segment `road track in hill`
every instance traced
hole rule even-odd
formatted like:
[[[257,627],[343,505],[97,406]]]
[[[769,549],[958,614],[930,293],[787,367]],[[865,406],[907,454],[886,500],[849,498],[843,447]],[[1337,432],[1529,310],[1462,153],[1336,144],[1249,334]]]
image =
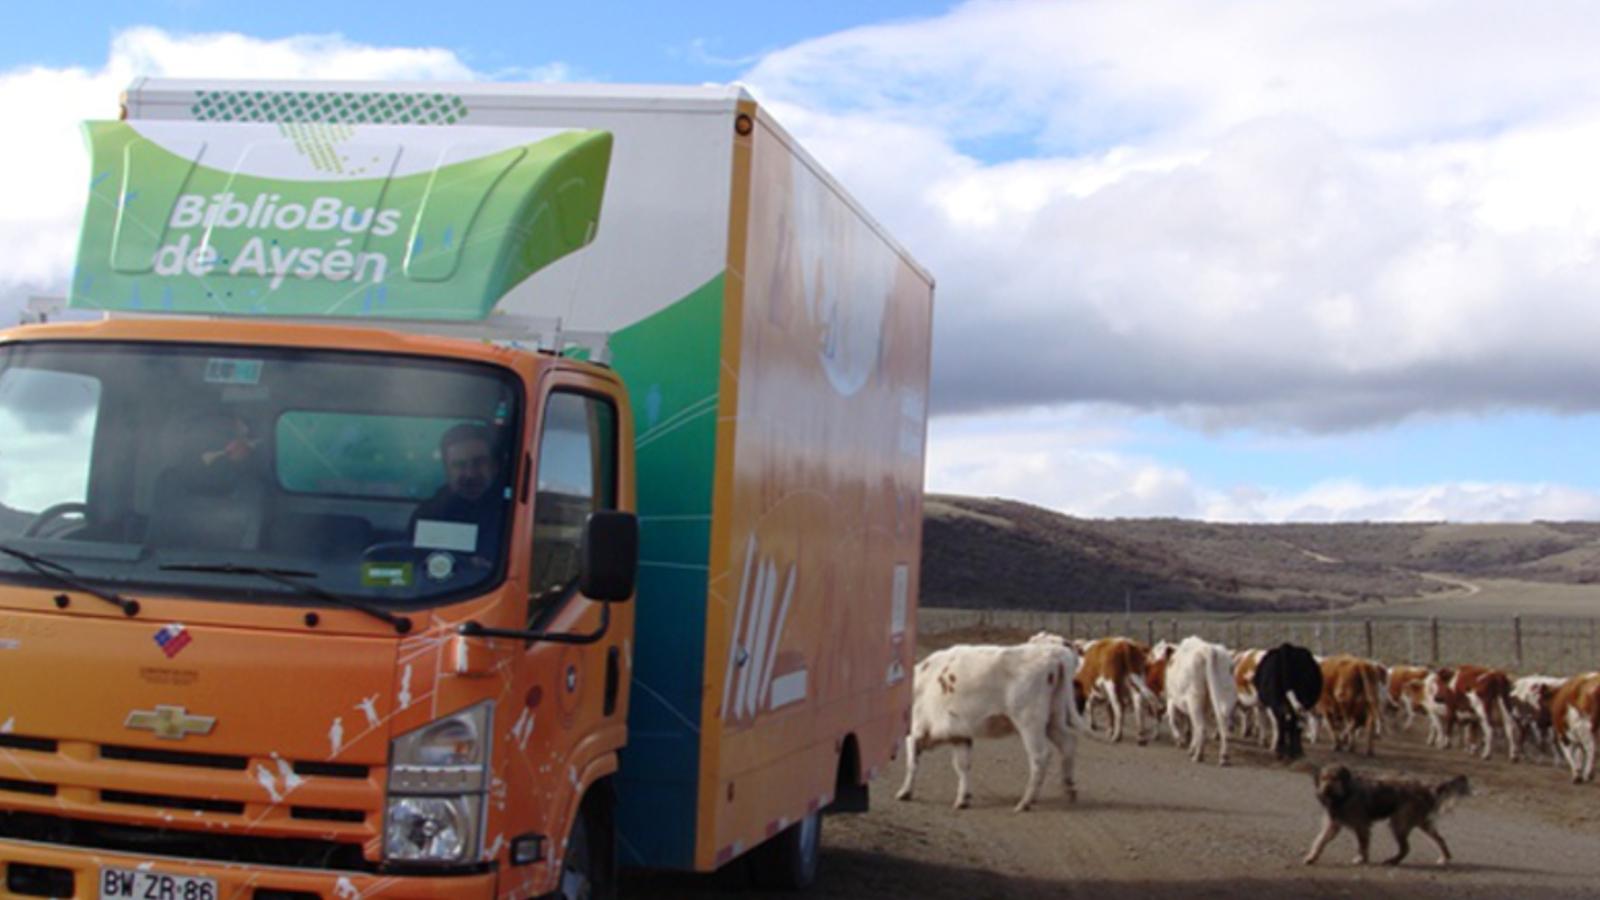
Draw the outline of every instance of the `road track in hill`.
[[[826,819],[822,878],[810,898],[1082,898],[1291,896],[1404,898],[1595,897],[1600,884],[1600,785],[1569,785],[1565,769],[1495,760],[1486,764],[1459,751],[1428,751],[1413,736],[1380,738],[1376,760],[1314,748],[1312,762],[1342,761],[1357,767],[1397,769],[1435,778],[1462,771],[1472,779],[1476,793],[1445,815],[1441,828],[1457,859],[1448,869],[1434,866],[1435,850],[1420,834],[1413,834],[1411,856],[1398,868],[1350,865],[1356,846],[1348,832],[1338,837],[1314,868],[1299,863],[1321,821],[1306,768],[1283,768],[1258,748],[1234,742],[1234,766],[1196,765],[1166,739],[1145,747],[1080,738],[1077,771],[1079,801],[1066,803],[1054,768],[1038,807],[1022,815],[1011,811],[1026,776],[1026,762],[1016,739],[980,743],[974,748],[974,808],[957,812],[949,807],[955,789],[948,750],[933,751],[920,768],[916,799],[905,803],[891,799],[903,772],[896,764],[873,785],[871,813]],[[627,881],[626,897],[727,898],[741,887],[736,876],[708,879],[634,875]],[[1394,849],[1386,826],[1374,831],[1372,855],[1380,860]]]

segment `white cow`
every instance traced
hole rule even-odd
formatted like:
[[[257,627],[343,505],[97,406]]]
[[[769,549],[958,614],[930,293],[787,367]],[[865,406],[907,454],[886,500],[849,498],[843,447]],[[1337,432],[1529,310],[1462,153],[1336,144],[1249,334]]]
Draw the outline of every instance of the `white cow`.
[[[1197,636],[1189,636],[1178,644],[1167,667],[1165,676],[1166,718],[1175,742],[1180,744],[1179,715],[1185,716],[1192,730],[1189,755],[1196,762],[1202,761],[1206,737],[1206,720],[1209,716],[1215,722],[1220,739],[1219,765],[1228,765],[1228,727],[1237,703],[1237,692],[1234,684],[1232,658],[1226,647],[1208,642]]]
[[[911,729],[906,739],[906,777],[896,799],[910,799],[919,753],[944,744],[951,744],[958,785],[956,809],[970,805],[971,744],[975,739],[1004,737],[1014,732],[1020,736],[1028,756],[1030,772],[1027,786],[1015,810],[1026,811],[1033,803],[1045,777],[1053,749],[1060,754],[1066,797],[1075,800],[1074,767],[1076,731],[1085,729],[1075,701],[1073,675],[1079,662],[1073,648],[1048,641],[1014,646],[958,645],[932,653],[915,667]]]

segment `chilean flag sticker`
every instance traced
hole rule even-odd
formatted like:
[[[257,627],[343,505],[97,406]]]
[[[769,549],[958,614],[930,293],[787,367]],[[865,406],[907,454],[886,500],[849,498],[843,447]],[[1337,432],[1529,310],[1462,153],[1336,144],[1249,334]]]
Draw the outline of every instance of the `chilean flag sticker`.
[[[192,637],[183,625],[174,623],[161,628],[152,638],[168,659],[175,657],[187,646],[192,642]]]

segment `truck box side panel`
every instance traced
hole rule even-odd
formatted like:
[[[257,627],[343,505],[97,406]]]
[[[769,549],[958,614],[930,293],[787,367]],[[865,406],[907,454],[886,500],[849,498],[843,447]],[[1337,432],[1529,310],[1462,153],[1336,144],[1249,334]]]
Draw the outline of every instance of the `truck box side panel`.
[[[719,445],[707,645],[697,866],[707,869],[749,848],[832,797],[842,741],[852,735],[859,745],[863,771],[883,763],[906,725],[919,554],[931,283],[766,117],[757,117],[751,160],[747,225],[731,231],[730,278],[739,274],[744,292],[724,310],[724,369],[723,405],[734,412],[733,446]]]

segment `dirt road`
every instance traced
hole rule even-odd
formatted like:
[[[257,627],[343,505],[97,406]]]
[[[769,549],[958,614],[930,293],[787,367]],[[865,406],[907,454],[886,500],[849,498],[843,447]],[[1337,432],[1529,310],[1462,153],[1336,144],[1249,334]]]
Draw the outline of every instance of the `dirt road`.
[[[1410,857],[1398,868],[1352,866],[1354,838],[1341,834],[1314,868],[1299,864],[1320,822],[1306,769],[1285,769],[1256,747],[1235,742],[1233,766],[1194,765],[1164,737],[1148,747],[1079,740],[1077,804],[1066,804],[1054,769],[1041,804],[1028,814],[1011,812],[1026,775],[1026,762],[1016,739],[979,743],[974,752],[974,806],[958,813],[949,807],[955,787],[947,750],[934,751],[920,768],[916,799],[906,803],[891,799],[904,771],[896,764],[873,785],[871,813],[826,819],[822,879],[810,896],[820,898],[884,898],[1179,897],[1190,898],[1254,896],[1499,898],[1600,896],[1600,785],[1571,786],[1564,767],[1480,761],[1460,751],[1428,751],[1413,736],[1380,738],[1376,760],[1334,753],[1324,745],[1312,751],[1312,763],[1338,759],[1356,767],[1392,768],[1432,776],[1466,773],[1476,792],[1446,815],[1441,826],[1457,861],[1438,869],[1433,846],[1414,833]],[[627,897],[725,898],[740,887],[736,877],[713,880],[633,876]],[[1373,858],[1386,858],[1395,845],[1382,826],[1373,836]]]

